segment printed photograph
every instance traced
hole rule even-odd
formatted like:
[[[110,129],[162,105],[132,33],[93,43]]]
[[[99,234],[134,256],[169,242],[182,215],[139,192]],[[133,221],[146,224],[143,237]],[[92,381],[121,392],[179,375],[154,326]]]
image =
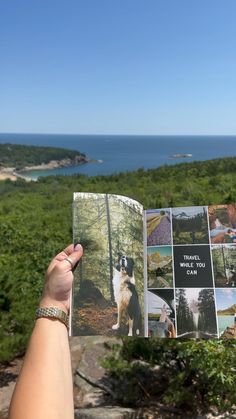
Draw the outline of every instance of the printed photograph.
[[[144,303],[143,256],[143,208],[138,202],[122,196],[101,194],[75,193],[74,198],[73,219],[74,241],[82,244],[86,250],[81,261],[75,271],[75,278],[73,290],[72,319],[72,335],[105,335],[112,336],[119,335],[140,336],[144,335],[143,323]]]
[[[179,288],[209,288],[213,287],[213,281],[211,260],[210,247],[209,245],[193,245],[191,246],[173,246],[174,264],[175,286]]]
[[[157,209],[153,210],[146,210],[147,228],[147,246],[164,245],[171,244],[171,228],[170,209]]]
[[[203,206],[196,207],[192,207],[172,208],[172,217],[173,239],[173,244],[208,244],[209,242],[208,224],[207,213],[207,207]]]
[[[175,316],[174,301],[174,293],[173,289],[164,290],[148,290],[148,337],[172,338],[176,338]]]
[[[230,204],[228,205],[213,205],[208,207],[211,243],[215,244],[222,243],[227,243],[236,244],[236,204]]]
[[[147,264],[148,288],[173,288],[173,279],[172,256],[172,246],[157,246],[155,247],[147,247]]]
[[[212,253],[213,266],[214,272],[215,286],[222,288],[226,287],[228,288],[232,287],[236,287],[236,246],[232,244],[227,244],[221,245],[211,245]]]
[[[220,338],[231,339],[236,339],[236,289],[222,289],[216,288],[216,296],[217,318]]]
[[[213,289],[200,289],[202,288],[186,289],[182,288],[180,289],[176,289],[175,297],[176,301],[176,309],[177,331],[177,337],[190,338],[213,338],[218,337],[217,329],[215,301]]]

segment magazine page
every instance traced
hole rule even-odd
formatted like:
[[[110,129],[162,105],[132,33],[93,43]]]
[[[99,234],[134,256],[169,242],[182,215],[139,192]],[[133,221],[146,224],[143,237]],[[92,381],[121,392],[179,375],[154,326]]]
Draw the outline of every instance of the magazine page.
[[[146,213],[147,293],[148,336],[187,338],[235,338],[236,292],[236,205],[218,205],[147,210]]]
[[[76,269],[72,296],[71,315],[71,335],[100,335],[115,336],[119,335],[144,336],[144,287],[143,274],[144,270],[143,257],[143,207],[137,202],[124,196],[88,193],[75,193],[73,204],[73,225],[74,243],[81,243],[84,248],[84,255]]]

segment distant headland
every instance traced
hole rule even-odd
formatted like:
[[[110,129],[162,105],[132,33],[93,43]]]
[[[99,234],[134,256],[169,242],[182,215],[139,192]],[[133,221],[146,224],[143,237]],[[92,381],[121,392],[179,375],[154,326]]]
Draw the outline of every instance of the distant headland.
[[[15,180],[18,178],[23,178],[28,181],[32,180],[29,176],[25,175],[25,172],[35,170],[49,170],[57,168],[69,167],[81,165],[92,161],[85,154],[75,150],[53,147],[48,147],[19,145],[7,143],[0,144],[0,180],[10,179]]]

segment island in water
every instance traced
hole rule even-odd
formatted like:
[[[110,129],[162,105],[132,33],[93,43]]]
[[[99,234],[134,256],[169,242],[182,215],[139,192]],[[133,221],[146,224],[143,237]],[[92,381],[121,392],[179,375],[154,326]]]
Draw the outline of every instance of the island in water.
[[[192,157],[192,154],[190,153],[178,153],[176,154],[171,155],[168,157],[174,159],[183,158],[188,158]]]
[[[8,179],[15,180],[18,178],[23,178],[28,181],[33,180],[29,177],[21,173],[34,170],[48,170],[58,168],[76,166],[93,161],[84,154],[76,150],[53,147],[46,147],[36,146],[20,145],[5,143],[0,145],[0,180]]]

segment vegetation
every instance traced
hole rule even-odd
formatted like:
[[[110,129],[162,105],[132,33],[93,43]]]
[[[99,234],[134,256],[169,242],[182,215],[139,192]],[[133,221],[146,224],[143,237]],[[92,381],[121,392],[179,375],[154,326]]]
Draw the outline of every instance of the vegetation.
[[[141,169],[135,172],[101,177],[74,176],[68,177],[45,177],[36,182],[29,182],[19,179],[15,182],[8,180],[0,182],[0,273],[0,360],[9,361],[17,354],[24,351],[34,323],[34,312],[41,294],[45,271],[51,258],[71,241],[72,233],[72,193],[76,191],[111,193],[125,195],[138,200],[147,208],[167,208],[171,206],[205,205],[236,202],[236,157],[203,162],[187,163],[150,170]],[[107,363],[110,373],[123,380],[118,392],[121,401],[130,404],[138,400],[148,399],[147,394],[153,395],[154,391],[159,392],[162,402],[178,406],[195,407],[200,399],[203,407],[208,403],[218,406],[223,410],[236,403],[235,396],[236,375],[235,370],[236,352],[235,341],[211,341],[207,342],[181,341],[133,338],[129,340],[125,340],[121,355],[114,361]],[[152,388],[147,387],[148,381],[143,382],[146,376],[145,368],[141,369],[142,374],[136,371],[135,363],[129,360],[141,359],[151,363],[161,365],[163,383],[160,377]],[[142,385],[137,384],[137,378]]]
[[[235,393],[236,379],[235,369],[236,359],[236,342],[231,340],[223,341],[216,340],[202,341],[167,339],[134,339],[123,338],[123,345],[114,345],[112,353],[102,364],[109,372],[113,389],[120,403],[133,406],[142,405],[155,406],[158,402],[167,406],[167,408],[175,412],[175,417],[197,417],[198,413],[213,412],[229,412],[229,417],[236,417],[230,415],[235,411],[236,397]]]
[[[44,147],[20,145],[5,143],[7,144],[0,144],[0,166],[7,167],[13,167],[18,169],[22,169],[26,166],[39,165],[43,163],[48,163],[53,160],[72,159],[79,156],[83,156],[85,155],[76,150],[71,150],[62,148],[50,147]]]

